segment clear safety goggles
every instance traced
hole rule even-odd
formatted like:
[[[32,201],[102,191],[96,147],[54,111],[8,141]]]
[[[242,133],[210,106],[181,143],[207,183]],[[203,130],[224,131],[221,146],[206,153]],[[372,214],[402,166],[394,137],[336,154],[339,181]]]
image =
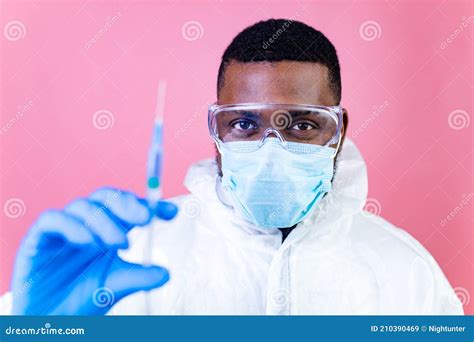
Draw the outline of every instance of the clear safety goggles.
[[[254,145],[256,150],[263,146],[266,138],[270,136],[274,136],[279,139],[284,147],[290,142],[300,143],[321,146],[333,146],[338,151],[341,140],[342,114],[342,106],[327,106],[287,104],[243,103],[244,104],[210,105],[208,112],[208,124],[210,133],[219,148],[221,143],[232,149],[232,144],[226,144],[231,142],[250,141],[258,141],[259,143]]]

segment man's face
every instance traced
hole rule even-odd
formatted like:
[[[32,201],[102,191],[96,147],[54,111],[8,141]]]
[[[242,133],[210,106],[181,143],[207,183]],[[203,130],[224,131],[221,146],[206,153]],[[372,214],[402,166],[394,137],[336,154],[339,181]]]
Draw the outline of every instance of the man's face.
[[[241,63],[235,62],[229,63],[225,70],[223,84],[218,95],[218,104],[257,103],[306,104],[328,106],[333,106],[338,104],[329,86],[328,71],[326,67],[316,63],[287,61],[270,63]],[[344,139],[347,122],[347,114],[344,109],[344,124],[342,128],[342,136]],[[220,154],[217,158],[220,171]],[[263,119],[270,122],[270,117]],[[263,113],[262,115],[271,115],[271,113]]]

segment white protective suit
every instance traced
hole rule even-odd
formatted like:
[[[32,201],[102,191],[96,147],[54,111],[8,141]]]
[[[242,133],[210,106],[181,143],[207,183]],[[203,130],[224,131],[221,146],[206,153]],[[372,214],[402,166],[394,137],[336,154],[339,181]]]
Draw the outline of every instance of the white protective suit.
[[[130,248],[119,255],[127,261],[143,263],[148,243],[153,246],[152,262],[170,269],[171,279],[167,284],[148,293],[141,292],[130,295],[114,305],[109,314],[147,314],[147,308],[153,314],[203,314],[272,315],[305,314],[316,315],[363,314],[412,315],[463,314],[462,306],[446,278],[433,258],[413,237],[382,219],[363,210],[367,194],[367,176],[365,164],[358,150],[350,140],[346,140],[340,155],[332,191],[325,196],[312,214],[296,227],[282,244],[281,230],[258,228],[237,217],[232,209],[219,201],[216,166],[213,161],[204,161],[192,166],[184,182],[191,194],[172,199],[180,208],[178,216],[170,222],[154,221],[152,239],[146,229],[136,228],[129,233]]]

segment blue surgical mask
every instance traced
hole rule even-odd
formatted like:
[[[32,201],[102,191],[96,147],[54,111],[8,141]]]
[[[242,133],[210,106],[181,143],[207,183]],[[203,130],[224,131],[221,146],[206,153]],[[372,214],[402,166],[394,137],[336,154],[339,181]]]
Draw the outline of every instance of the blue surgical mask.
[[[225,189],[230,193],[235,209],[240,216],[257,226],[269,228],[281,228],[290,227],[302,221],[316,206],[321,199],[331,188],[334,169],[335,148],[291,142],[282,143],[278,138],[266,138],[262,146],[256,150],[255,145],[261,141],[250,141],[228,142],[220,145],[222,168],[222,183]]]

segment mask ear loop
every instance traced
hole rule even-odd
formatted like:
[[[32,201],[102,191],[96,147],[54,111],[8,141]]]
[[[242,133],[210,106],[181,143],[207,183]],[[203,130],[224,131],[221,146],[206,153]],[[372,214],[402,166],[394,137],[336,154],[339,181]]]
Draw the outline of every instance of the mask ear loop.
[[[333,158],[337,157],[336,156],[340,151],[340,147],[342,139],[342,134],[339,132],[338,134],[339,136],[337,145],[336,150],[333,156],[331,157]]]
[[[222,149],[220,144],[222,143],[217,139],[213,137],[214,138],[212,138],[214,142],[219,153],[222,155]]]

